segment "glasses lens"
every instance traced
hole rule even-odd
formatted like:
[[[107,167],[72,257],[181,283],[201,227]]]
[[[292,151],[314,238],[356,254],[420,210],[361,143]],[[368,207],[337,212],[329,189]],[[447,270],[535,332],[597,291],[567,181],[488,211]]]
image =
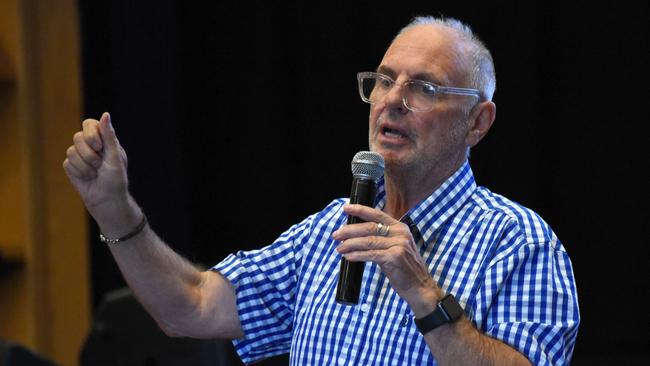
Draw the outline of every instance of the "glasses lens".
[[[427,111],[432,109],[437,93],[437,88],[433,85],[427,83],[416,81],[411,81],[405,84],[405,97],[408,108],[414,111]]]
[[[393,84],[392,80],[376,75],[369,74],[360,77],[359,81],[360,85],[360,90],[362,97],[366,102],[375,103],[380,102],[389,90],[392,88]]]

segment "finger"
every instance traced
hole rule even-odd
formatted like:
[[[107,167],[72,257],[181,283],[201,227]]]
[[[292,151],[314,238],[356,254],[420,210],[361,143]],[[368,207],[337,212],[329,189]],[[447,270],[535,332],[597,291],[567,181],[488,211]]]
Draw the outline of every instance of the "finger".
[[[336,248],[337,252],[342,254],[357,251],[380,250],[384,250],[392,247],[396,244],[395,240],[390,240],[386,238],[377,236],[364,236],[366,237],[352,238],[344,241]]]
[[[72,179],[89,180],[93,177],[89,177],[80,171],[71,163],[69,158],[66,158],[62,164],[65,172]]]
[[[78,152],[74,146],[70,146],[66,152],[67,158],[66,160],[75,168],[74,172],[78,173],[76,177],[87,179],[91,179],[97,177],[97,170],[91,165],[85,162],[80,156]]]
[[[99,128],[106,158],[115,161],[120,158],[120,145],[118,140],[114,129],[111,122],[111,118],[109,113],[105,112],[102,116],[99,122]]]
[[[361,223],[345,225],[340,228],[332,233],[332,236],[335,240],[342,241],[350,238],[357,237],[373,236],[377,235],[377,223],[373,222],[365,222]]]
[[[369,250],[365,251],[359,251],[349,252],[342,255],[347,260],[351,262],[373,262],[378,264],[383,263],[383,259],[385,255],[385,251],[379,250]]]
[[[92,119],[87,119],[82,122],[82,127],[83,137],[87,144],[94,150],[99,153],[103,150],[103,145],[99,130],[99,121]]]
[[[98,169],[101,166],[102,162],[101,156],[86,142],[83,132],[78,132],[73,136],[73,140],[75,148],[85,162]]]
[[[387,224],[391,224],[399,222],[393,218],[385,213],[378,209],[365,206],[357,204],[346,204],[343,208],[345,213],[351,216],[355,216],[360,218],[365,221],[370,222],[374,222]]]

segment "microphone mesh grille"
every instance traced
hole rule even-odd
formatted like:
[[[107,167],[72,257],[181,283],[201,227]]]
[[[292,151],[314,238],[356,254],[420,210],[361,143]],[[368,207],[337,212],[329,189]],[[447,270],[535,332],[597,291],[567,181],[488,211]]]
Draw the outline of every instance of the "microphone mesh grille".
[[[358,178],[362,177],[366,177],[371,179],[377,181],[383,177],[384,169],[385,166],[383,157],[378,153],[367,151],[361,151],[356,153],[351,163],[352,172],[353,176]]]

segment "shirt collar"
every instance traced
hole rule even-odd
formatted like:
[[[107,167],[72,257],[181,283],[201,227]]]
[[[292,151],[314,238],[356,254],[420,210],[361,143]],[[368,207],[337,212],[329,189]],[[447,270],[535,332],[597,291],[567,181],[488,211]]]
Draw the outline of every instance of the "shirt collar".
[[[435,231],[464,204],[477,188],[474,177],[468,161],[466,160],[464,164],[437,189],[429,196],[407,212],[400,221],[415,224],[424,242],[427,243]],[[384,181],[381,180],[378,188],[377,203],[376,207],[383,208],[385,204],[385,194]]]

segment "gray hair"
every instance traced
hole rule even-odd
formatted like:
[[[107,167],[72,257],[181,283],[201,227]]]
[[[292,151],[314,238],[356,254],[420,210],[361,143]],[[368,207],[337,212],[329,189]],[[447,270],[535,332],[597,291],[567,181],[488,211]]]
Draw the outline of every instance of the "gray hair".
[[[466,52],[469,63],[469,81],[470,87],[477,89],[481,92],[483,100],[492,100],[493,95],[496,88],[496,79],[494,63],[490,52],[481,40],[476,36],[468,25],[456,19],[443,17],[439,18],[431,16],[417,16],[412,21],[399,31],[398,36],[410,28],[415,26],[424,25],[436,25],[449,28],[455,30],[456,34],[460,36],[468,48]]]

